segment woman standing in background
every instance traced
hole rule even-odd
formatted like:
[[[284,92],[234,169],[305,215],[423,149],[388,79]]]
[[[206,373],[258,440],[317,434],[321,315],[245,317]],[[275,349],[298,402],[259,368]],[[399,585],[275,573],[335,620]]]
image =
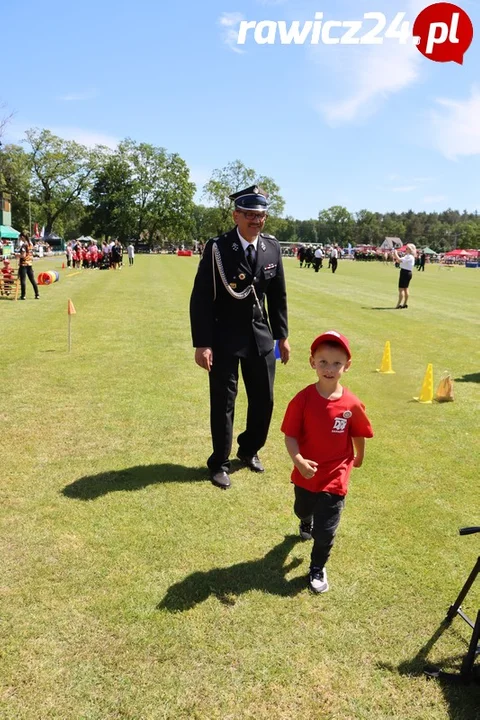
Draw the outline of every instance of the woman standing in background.
[[[413,269],[417,252],[414,243],[410,243],[406,245],[406,251],[403,257],[399,256],[396,250],[393,251],[395,261],[399,263],[400,267],[399,284],[398,283],[399,293],[399,297],[396,309],[403,309],[408,308],[409,286],[412,276]]]

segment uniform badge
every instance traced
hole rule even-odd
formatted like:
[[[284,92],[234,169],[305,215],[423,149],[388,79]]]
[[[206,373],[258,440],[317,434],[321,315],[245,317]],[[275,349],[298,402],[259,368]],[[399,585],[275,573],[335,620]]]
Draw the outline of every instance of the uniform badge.
[[[261,245],[261,249],[264,251],[266,251],[266,246],[262,240]]]
[[[332,433],[342,433],[345,431],[347,424],[347,420],[343,418],[337,417],[334,420],[334,424],[332,429]]]
[[[232,289],[236,289],[237,285],[236,283],[232,282],[229,284]]]
[[[245,280],[246,277],[244,273],[240,273],[238,277],[239,277],[239,280]]]
[[[352,417],[352,412],[348,410],[343,413],[343,418],[348,419]]]
[[[232,248],[234,251],[238,251],[238,247],[239,247],[237,243],[235,241],[232,245]]]

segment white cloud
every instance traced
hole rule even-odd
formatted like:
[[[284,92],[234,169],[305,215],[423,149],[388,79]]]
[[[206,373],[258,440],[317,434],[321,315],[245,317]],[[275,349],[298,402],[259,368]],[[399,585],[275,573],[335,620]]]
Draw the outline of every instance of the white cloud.
[[[408,185],[404,186],[400,186],[389,188],[393,192],[402,192],[400,193],[406,192],[410,192],[417,189],[417,185]]]
[[[74,101],[83,101],[93,99],[99,95],[99,91],[96,89],[90,89],[80,92],[71,92],[59,97],[59,99],[67,102]]]
[[[324,57],[330,56],[330,69],[335,75],[336,85],[333,91],[337,97],[317,103],[317,108],[331,126],[335,126],[366,118],[375,113],[392,94],[402,91],[418,81],[424,59],[412,42],[401,44],[396,40],[385,38],[383,44],[372,46],[366,45],[319,47],[320,54]],[[404,20],[412,23],[418,12],[426,6],[425,0],[409,0],[404,8],[397,7],[395,12],[384,10],[388,26],[394,20],[397,11],[405,10],[406,14]],[[361,30],[363,36],[373,26],[370,20]],[[349,16],[354,19],[360,17],[358,12],[352,11]]]
[[[354,46],[349,54],[348,68],[342,68],[342,72],[353,88],[349,91],[342,88],[343,100],[320,104],[319,108],[330,125],[337,125],[354,121],[360,117],[367,117],[377,111],[380,105],[390,95],[406,88],[419,78],[419,66],[423,58],[413,45],[402,45],[388,41],[384,45],[367,47]]]
[[[113,149],[118,145],[119,139],[113,136],[92,130],[68,126],[61,126],[51,127],[38,122],[23,122],[21,123],[13,123],[7,127],[5,135],[5,142],[17,144],[25,140],[25,134],[26,130],[33,128],[47,129],[54,134],[66,140],[73,140],[92,149],[96,145],[103,145]]]
[[[49,128],[52,133],[67,140],[72,140],[78,143],[86,146],[92,148],[96,145],[103,145],[113,149],[118,145],[119,139],[112,136],[95,131],[76,127],[64,126],[62,127],[53,127]]]
[[[456,159],[460,156],[476,155],[480,153],[480,88],[473,86],[470,97],[462,101],[447,99],[437,99],[437,103],[442,110],[431,110],[432,133],[434,145],[448,159]]]
[[[245,51],[240,48],[237,43],[238,35],[238,27],[244,18],[243,14],[236,12],[231,13],[223,13],[218,22],[222,29],[222,40],[230,49],[239,54],[244,54]]]

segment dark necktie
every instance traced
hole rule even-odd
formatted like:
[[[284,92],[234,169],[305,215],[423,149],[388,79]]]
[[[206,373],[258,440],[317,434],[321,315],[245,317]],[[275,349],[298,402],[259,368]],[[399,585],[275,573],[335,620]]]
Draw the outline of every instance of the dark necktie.
[[[247,260],[252,272],[253,273],[254,273],[256,264],[255,251],[253,244],[249,244],[246,251],[247,255]]]

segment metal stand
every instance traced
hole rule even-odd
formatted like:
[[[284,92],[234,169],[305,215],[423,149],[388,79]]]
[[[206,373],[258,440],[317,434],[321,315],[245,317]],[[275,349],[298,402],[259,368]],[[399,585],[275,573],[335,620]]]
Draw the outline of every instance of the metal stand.
[[[476,655],[480,653],[480,610],[478,610],[475,623],[462,611],[461,604],[467,595],[477,577],[480,573],[480,555],[476,563],[461,590],[456,600],[450,607],[446,616],[446,621],[451,622],[458,614],[472,629],[472,634],[467,653],[463,659],[460,674],[448,673],[436,668],[426,669],[425,672],[429,677],[456,678],[468,682],[474,678],[474,663]],[[480,527],[467,527],[460,529],[460,535],[472,534],[480,531]]]

